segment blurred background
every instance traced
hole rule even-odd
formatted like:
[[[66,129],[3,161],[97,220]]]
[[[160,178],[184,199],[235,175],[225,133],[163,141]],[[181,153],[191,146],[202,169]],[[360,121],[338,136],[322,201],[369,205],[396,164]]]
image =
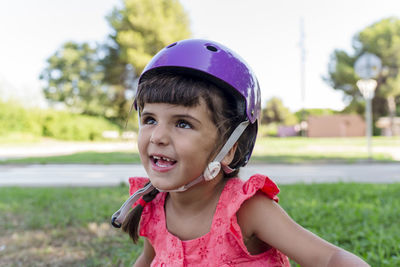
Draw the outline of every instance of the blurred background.
[[[372,164],[372,168],[400,170],[400,0],[274,1],[252,0],[108,0],[62,1],[58,0],[10,1],[0,0],[0,183],[21,178],[26,182],[40,182],[49,166],[53,166],[47,181],[65,178],[79,180],[82,168],[97,172],[88,174],[94,182],[103,174],[100,166],[110,165],[111,170],[116,176],[122,164],[140,164],[136,146],[137,118],[135,111],[129,113],[140,73],[152,56],[165,46],[178,40],[189,38],[210,39],[221,43],[235,51],[247,61],[258,77],[262,93],[262,111],[259,135],[250,165],[275,167],[282,173],[291,166],[304,165],[309,172],[316,166],[328,165],[332,167],[355,165],[361,169]],[[116,187],[81,186],[51,187],[6,186],[0,186],[0,266],[131,266],[141,249],[141,243],[133,247],[127,236],[110,228],[108,221],[110,216],[123,202],[128,195],[126,182]],[[355,253],[374,266],[400,266],[400,234],[398,224],[400,218],[398,174],[387,178],[394,184],[381,183],[379,175],[368,184],[339,182],[327,179],[328,184],[300,184],[282,185],[281,204],[296,221],[331,242]],[[358,81],[373,81],[367,94]],[[304,178],[309,174],[293,171]]]
[[[366,52],[376,54],[382,61],[382,69],[376,77],[377,85],[372,103],[373,135],[399,136],[400,92],[399,68],[400,60],[400,21],[396,12],[400,9],[398,1],[385,0],[381,3],[374,1],[281,1],[277,3],[262,1],[122,1],[112,0],[90,1],[52,1],[40,0],[33,2],[20,1],[4,2],[0,11],[1,36],[0,61],[0,135],[3,140],[16,140],[20,133],[27,139],[41,136],[67,140],[97,140],[107,138],[133,137],[133,133],[121,133],[128,130],[136,130],[135,115],[131,115],[127,129],[125,124],[136,86],[137,78],[150,58],[163,47],[177,40],[188,38],[200,38],[211,39],[222,43],[239,53],[253,67],[262,88],[262,136],[274,136],[346,137],[365,135],[365,101],[356,84],[360,78],[354,70],[354,62]]]

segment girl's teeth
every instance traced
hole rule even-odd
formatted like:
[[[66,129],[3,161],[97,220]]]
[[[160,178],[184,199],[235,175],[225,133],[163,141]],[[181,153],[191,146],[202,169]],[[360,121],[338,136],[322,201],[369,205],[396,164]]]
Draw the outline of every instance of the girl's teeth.
[[[177,162],[176,161],[168,158],[157,156],[152,156],[154,164],[162,168],[168,167],[173,165]]]
[[[173,160],[167,158],[155,156],[152,157],[157,160],[162,159],[162,160],[172,162]]]

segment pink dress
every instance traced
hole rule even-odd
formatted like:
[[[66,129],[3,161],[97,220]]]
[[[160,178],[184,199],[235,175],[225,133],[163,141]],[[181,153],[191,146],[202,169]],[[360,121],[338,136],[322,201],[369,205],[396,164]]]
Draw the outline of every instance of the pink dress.
[[[209,232],[203,236],[192,240],[183,241],[167,231],[164,209],[164,204],[167,193],[159,193],[153,201],[147,204],[142,214],[142,218],[140,224],[140,235],[146,237],[154,248],[156,254],[151,266],[246,266],[290,266],[288,259],[285,255],[276,249],[272,248],[260,254],[252,255],[248,252],[243,240],[241,230],[237,222],[236,214],[243,202],[253,196],[257,191],[261,190],[268,197],[278,202],[277,194],[279,193],[278,187],[268,177],[261,175],[255,175],[245,182],[237,178],[231,178],[226,184],[221,194],[213,219],[211,228]],[[131,194],[144,185],[149,180],[144,178],[129,178]]]

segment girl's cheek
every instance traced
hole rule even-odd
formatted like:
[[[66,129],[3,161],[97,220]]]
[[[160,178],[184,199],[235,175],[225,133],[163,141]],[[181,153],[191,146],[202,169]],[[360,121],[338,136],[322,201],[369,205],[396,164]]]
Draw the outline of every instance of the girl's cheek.
[[[145,144],[145,135],[143,131],[144,130],[139,129],[138,133],[137,146],[139,150],[139,152],[140,152]]]

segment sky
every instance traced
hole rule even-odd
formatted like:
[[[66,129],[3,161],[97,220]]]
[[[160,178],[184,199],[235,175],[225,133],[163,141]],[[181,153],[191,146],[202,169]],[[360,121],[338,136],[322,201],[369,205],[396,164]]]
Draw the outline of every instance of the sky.
[[[330,56],[336,48],[352,53],[352,39],[355,34],[375,22],[391,16],[400,17],[400,0],[329,0],[282,0],[278,1],[260,0],[180,0],[189,16],[193,37],[213,40],[221,43],[240,54],[249,64],[257,75],[260,84],[263,104],[272,97],[279,97],[292,112],[303,108],[329,108],[341,111],[345,105],[341,92],[331,88],[322,79],[327,73]],[[0,0],[0,96],[7,98],[13,97],[22,99],[28,104],[43,103],[39,78],[40,72],[46,67],[46,60],[66,41],[103,43],[111,30],[105,18],[112,8],[121,4],[120,0],[37,0],[33,1],[23,0]],[[301,94],[301,71],[300,26],[303,20],[305,54],[304,71],[305,97],[303,102]]]

